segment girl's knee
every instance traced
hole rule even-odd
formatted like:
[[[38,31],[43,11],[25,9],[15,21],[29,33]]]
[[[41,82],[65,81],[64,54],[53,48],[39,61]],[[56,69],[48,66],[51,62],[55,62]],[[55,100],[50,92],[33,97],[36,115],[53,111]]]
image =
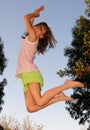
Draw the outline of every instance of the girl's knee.
[[[40,99],[36,101],[36,103],[39,107],[43,107],[41,106],[45,105],[44,101],[41,99]]]
[[[31,106],[26,106],[27,111],[31,113],[38,111],[37,110],[35,106],[36,105],[29,105]]]
[[[26,106],[27,111],[31,113],[32,113],[36,111],[34,106]]]

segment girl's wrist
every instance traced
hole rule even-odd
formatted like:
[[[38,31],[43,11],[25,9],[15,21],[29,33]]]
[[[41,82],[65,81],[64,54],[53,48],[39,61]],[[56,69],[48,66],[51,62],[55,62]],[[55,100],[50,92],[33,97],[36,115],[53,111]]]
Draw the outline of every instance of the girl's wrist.
[[[32,18],[38,17],[38,14],[34,12],[33,13],[27,14],[23,17],[25,18],[25,17],[29,19]]]

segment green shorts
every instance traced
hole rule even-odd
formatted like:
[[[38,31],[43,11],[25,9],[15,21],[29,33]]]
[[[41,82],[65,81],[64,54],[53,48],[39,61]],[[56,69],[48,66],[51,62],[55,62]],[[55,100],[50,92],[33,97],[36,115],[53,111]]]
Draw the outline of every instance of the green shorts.
[[[40,72],[39,71],[35,72],[31,71],[33,72],[28,72],[20,74],[20,78],[22,82],[23,86],[24,92],[28,91],[28,84],[31,83],[35,83],[36,82],[40,84],[40,89],[42,89],[43,85],[43,78]]]

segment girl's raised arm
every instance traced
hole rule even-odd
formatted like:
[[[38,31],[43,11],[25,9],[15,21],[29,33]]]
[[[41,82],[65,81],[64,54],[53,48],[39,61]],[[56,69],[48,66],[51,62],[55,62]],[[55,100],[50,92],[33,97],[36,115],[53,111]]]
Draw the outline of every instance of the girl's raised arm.
[[[37,40],[37,37],[33,28],[33,25],[34,19],[40,16],[40,11],[44,10],[44,6],[40,6],[42,7],[35,9],[35,11],[33,13],[27,14],[24,16],[24,20],[26,28],[27,33],[29,33],[28,40],[32,41],[33,42]]]

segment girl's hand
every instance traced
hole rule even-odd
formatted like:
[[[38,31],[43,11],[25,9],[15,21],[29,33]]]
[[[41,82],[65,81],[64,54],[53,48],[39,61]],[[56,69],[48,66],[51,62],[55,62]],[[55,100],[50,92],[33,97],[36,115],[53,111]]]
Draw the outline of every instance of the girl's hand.
[[[34,10],[36,11],[33,12],[38,13],[36,12],[40,13],[40,11],[43,11],[44,10],[44,6],[43,5],[38,8]]]
[[[40,6],[39,8],[35,9],[34,14],[35,12],[37,18],[38,17],[40,16],[40,12],[44,10],[44,6]]]
[[[36,16],[32,18],[30,18],[32,19],[30,20],[32,25],[34,22],[35,17],[39,17],[40,15],[40,11],[43,11],[44,10],[44,6],[40,6],[39,8],[35,9],[34,14],[35,12]]]

